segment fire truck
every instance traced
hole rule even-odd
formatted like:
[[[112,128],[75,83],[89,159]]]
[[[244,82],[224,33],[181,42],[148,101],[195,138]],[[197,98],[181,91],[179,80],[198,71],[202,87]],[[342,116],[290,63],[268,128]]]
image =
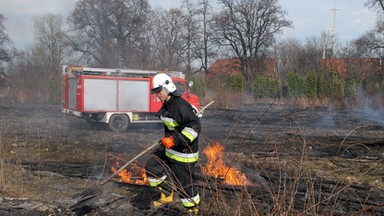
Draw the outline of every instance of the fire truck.
[[[63,82],[63,95],[62,112],[74,116],[85,119],[89,124],[107,124],[112,131],[118,132],[122,132],[127,130],[129,124],[134,123],[150,123],[159,122],[159,119],[155,115],[162,105],[161,101],[153,94],[151,94],[152,82],[153,77],[158,73],[165,73],[171,76],[178,90],[182,92],[182,97],[191,104],[196,112],[200,110],[199,98],[190,92],[190,88],[194,82],[190,82],[187,86],[184,73],[177,71],[160,71],[129,69],[98,68],[73,66],[65,65],[62,72]]]

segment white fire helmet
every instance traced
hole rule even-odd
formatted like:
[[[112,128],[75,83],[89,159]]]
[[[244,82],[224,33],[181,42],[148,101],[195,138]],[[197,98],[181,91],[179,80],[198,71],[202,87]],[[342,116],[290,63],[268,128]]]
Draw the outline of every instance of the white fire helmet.
[[[162,88],[167,94],[171,93],[173,93],[176,91],[176,87],[171,78],[171,77],[164,73],[160,73],[156,75],[155,75],[152,81],[152,87],[151,92],[154,93],[155,93],[161,90]]]

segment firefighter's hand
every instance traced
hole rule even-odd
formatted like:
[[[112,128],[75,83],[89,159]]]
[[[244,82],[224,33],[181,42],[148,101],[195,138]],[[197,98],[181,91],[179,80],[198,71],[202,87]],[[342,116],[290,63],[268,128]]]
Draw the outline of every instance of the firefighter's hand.
[[[172,148],[175,144],[174,141],[173,137],[171,135],[170,137],[166,137],[162,138],[162,139],[161,141],[164,146],[168,149]]]

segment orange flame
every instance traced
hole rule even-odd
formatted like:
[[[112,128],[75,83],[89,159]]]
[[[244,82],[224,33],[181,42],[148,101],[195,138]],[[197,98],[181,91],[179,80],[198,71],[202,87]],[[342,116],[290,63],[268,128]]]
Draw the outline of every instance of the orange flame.
[[[217,142],[213,144],[210,144],[205,148],[203,152],[207,157],[208,161],[205,167],[202,167],[202,170],[205,175],[213,176],[213,177],[217,178],[219,177],[224,179],[224,183],[231,185],[249,185],[249,181],[247,179],[246,175],[242,173],[234,167],[229,167],[225,164],[224,159],[224,152],[223,154],[224,147],[219,143]]]
[[[130,172],[125,169],[118,173],[117,175],[119,176],[120,180],[120,182],[132,184],[142,185],[146,185],[148,183],[146,175],[145,168],[141,168],[136,164],[134,164],[131,168]],[[111,167],[112,172],[115,172],[119,169],[115,168],[119,166],[119,163],[117,162],[114,164],[116,165]]]
[[[209,144],[203,151],[203,155],[204,153],[207,157],[208,161],[206,165],[202,169],[203,174],[208,176],[212,176],[216,178],[222,178],[224,183],[230,185],[248,185],[250,184],[245,174],[244,174],[235,167],[229,167],[225,164],[224,159],[224,147],[219,143],[217,142],[213,144]],[[119,175],[120,182],[127,183],[131,184],[144,185],[148,184],[146,173],[144,167],[140,168],[137,164],[133,164],[130,171],[124,170],[117,174]],[[116,172],[119,165],[118,161],[114,164],[116,165],[111,168],[112,172]]]

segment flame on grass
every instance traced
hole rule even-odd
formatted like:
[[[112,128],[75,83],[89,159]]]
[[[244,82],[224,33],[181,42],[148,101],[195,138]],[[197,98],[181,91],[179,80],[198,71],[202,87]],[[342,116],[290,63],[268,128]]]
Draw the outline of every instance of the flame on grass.
[[[205,175],[212,176],[216,178],[222,178],[225,184],[232,185],[250,185],[246,175],[233,166],[229,167],[225,164],[224,159],[224,147],[220,143],[216,142],[217,143],[211,143],[205,148],[203,152],[207,157],[208,161],[205,167],[202,167],[202,170]]]
[[[118,173],[117,175],[119,176],[120,182],[132,184],[143,185],[149,184],[148,183],[144,166],[141,168],[136,164],[135,164],[131,167],[130,171],[128,171],[125,169]],[[111,172],[116,172],[118,170],[119,164],[120,163],[116,162],[114,167],[113,165],[111,169],[113,171]]]
[[[224,147],[220,143],[216,142],[217,143],[210,144],[203,150],[203,154],[207,156],[208,161],[206,165],[202,169],[203,174],[205,175],[223,179],[223,182],[228,185],[248,185],[250,184],[245,174],[240,171],[234,166],[227,166],[224,161]],[[134,164],[129,171],[125,169],[118,174],[120,182],[127,183],[131,184],[144,185],[148,184],[146,173],[144,167],[140,167],[136,164]],[[119,164],[117,161],[114,166],[111,167],[112,172],[116,172],[118,170]]]

